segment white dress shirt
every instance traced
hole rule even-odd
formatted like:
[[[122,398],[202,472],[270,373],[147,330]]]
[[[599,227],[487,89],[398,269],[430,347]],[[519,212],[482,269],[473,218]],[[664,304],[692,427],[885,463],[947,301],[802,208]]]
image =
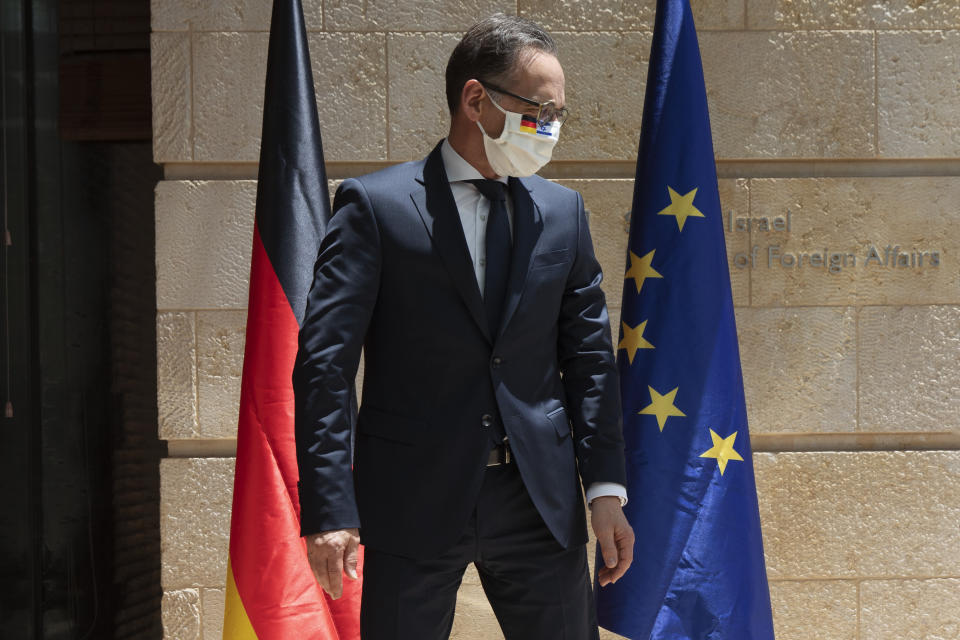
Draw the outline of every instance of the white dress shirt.
[[[474,185],[465,181],[484,178],[480,172],[466,161],[453,149],[448,140],[444,140],[440,149],[446,173],[457,208],[480,291],[483,296],[485,281],[486,249],[486,225],[490,206],[489,202]],[[606,496],[616,496],[620,498],[621,505],[625,505],[627,500],[625,487],[617,483],[597,482],[587,487],[586,498],[589,505],[596,498]],[[506,200],[506,207],[512,234],[513,222],[513,204],[508,192]],[[506,186],[509,180],[505,177],[496,178]]]
[[[479,287],[482,296],[484,292],[485,283],[486,247],[486,225],[490,207],[490,203],[473,184],[465,181],[484,178],[480,172],[460,156],[452,147],[445,139],[440,150],[451,190],[458,209],[461,223]],[[513,232],[513,205],[508,193],[506,204],[511,236]],[[496,180],[507,186],[509,180],[505,177],[500,177]]]

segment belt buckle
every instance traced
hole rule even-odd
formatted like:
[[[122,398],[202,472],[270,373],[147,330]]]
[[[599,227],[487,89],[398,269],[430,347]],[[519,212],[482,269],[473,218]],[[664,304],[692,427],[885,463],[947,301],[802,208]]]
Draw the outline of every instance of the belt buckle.
[[[508,445],[504,443],[491,449],[486,467],[498,466],[511,463],[512,457],[510,449]]]

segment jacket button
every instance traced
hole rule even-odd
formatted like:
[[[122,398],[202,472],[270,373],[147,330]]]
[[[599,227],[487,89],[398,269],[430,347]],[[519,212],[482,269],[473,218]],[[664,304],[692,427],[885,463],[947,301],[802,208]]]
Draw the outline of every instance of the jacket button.
[[[502,363],[502,358],[499,356],[494,356],[492,359],[492,364],[494,368],[498,368]]]
[[[493,416],[489,414],[483,414],[481,418],[481,427],[488,427],[492,426],[493,422]]]

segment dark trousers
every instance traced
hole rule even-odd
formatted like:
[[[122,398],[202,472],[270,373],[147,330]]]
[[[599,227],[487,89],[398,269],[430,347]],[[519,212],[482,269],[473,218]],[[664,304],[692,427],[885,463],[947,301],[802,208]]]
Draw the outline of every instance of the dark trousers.
[[[484,483],[472,518],[458,543],[429,560],[416,560],[384,553],[368,547],[365,551],[361,619],[361,640],[447,640],[452,629],[457,592],[467,565],[472,562],[476,565],[483,588],[507,640],[598,640],[598,633],[585,545],[564,549],[553,538],[527,494],[515,463],[486,468]]]

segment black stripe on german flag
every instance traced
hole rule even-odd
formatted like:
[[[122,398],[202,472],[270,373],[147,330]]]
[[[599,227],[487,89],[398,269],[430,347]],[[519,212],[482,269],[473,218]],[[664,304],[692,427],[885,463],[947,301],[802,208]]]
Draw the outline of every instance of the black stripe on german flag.
[[[287,16],[274,15],[268,53],[268,70],[265,89],[262,138],[256,206],[256,222],[264,249],[287,297],[298,323],[302,325],[307,296],[312,280],[314,263],[330,214],[329,195],[305,29],[302,19],[292,20]],[[275,9],[283,4],[288,8],[300,3],[276,2]]]

